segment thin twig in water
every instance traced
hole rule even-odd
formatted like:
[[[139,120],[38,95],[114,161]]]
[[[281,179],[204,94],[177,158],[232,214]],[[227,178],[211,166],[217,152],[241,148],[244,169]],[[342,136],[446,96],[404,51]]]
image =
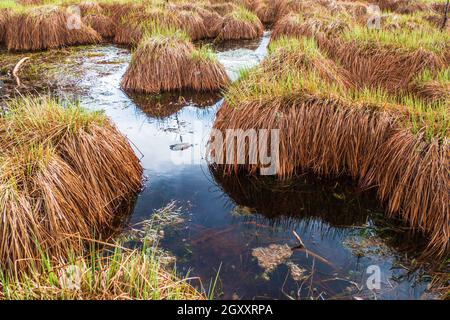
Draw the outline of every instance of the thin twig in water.
[[[15,79],[18,88],[19,87],[21,86],[21,82],[20,79],[17,74],[22,64],[29,59],[31,59],[28,57],[24,57],[17,63],[13,70],[12,74]]]

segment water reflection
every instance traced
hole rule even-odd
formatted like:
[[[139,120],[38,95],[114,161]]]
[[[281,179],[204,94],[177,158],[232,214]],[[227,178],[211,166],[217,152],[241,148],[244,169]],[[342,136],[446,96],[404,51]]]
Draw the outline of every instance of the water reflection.
[[[277,220],[281,217],[285,220],[293,219],[310,220],[320,219],[333,227],[360,226],[368,222],[368,213],[363,208],[372,207],[376,208],[377,203],[373,194],[361,193],[346,179],[331,181],[319,178],[309,174],[305,174],[298,178],[285,181],[271,177],[251,176],[240,178],[234,175],[223,175],[221,169],[210,166],[211,173],[221,190],[234,200],[235,204],[252,208],[257,212],[267,218]]]
[[[139,93],[132,93],[128,92],[127,94],[131,101],[145,113],[148,117],[162,120],[175,114],[185,107],[188,106],[196,107],[206,109],[214,105],[223,98],[217,93],[194,93],[190,92],[172,93],[166,93],[158,95],[151,95]]]

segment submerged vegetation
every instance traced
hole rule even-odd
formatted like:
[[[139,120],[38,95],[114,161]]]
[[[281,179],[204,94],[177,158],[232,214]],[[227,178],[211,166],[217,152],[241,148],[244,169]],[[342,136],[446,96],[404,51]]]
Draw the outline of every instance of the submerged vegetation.
[[[137,299],[142,300],[178,300],[205,299],[205,295],[196,290],[191,286],[190,281],[199,279],[180,277],[167,254],[158,248],[158,241],[165,226],[174,224],[173,220],[180,217],[174,202],[165,207],[155,212],[150,220],[143,222],[146,228],[137,235],[131,235],[131,231],[126,232],[113,243],[109,244],[93,241],[85,241],[85,254],[73,253],[63,261],[56,261],[43,252],[32,269],[27,272],[19,272],[12,270],[0,269],[0,300],[62,299],[125,300]],[[123,246],[130,237],[142,247],[138,249],[128,249]]]

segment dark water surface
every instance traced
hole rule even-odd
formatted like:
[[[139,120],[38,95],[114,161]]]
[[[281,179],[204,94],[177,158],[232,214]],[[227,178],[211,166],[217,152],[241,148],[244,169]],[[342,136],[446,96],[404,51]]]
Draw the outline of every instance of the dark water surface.
[[[231,177],[225,178],[208,166],[204,157],[206,142],[217,110],[221,103],[221,97],[200,95],[180,97],[128,95],[120,90],[119,83],[130,59],[130,50],[110,45],[81,48],[71,53],[66,62],[55,62],[51,70],[57,70],[58,94],[80,100],[83,106],[92,109],[102,109],[131,141],[137,154],[141,157],[147,179],[145,187],[137,199],[130,224],[149,218],[154,210],[163,207],[174,200],[185,209],[185,221],[182,226],[167,230],[162,246],[176,255],[178,270],[200,277],[205,288],[220,268],[218,291],[220,298],[243,299],[353,298],[418,299],[424,295],[428,279],[418,271],[408,271],[409,262],[405,257],[413,240],[406,234],[397,234],[392,230],[400,228],[383,218],[383,212],[372,193],[363,193],[347,181],[330,181],[307,175],[290,182],[280,182],[273,178]],[[216,48],[220,59],[232,79],[236,79],[239,69],[257,65],[265,55],[269,38],[267,34],[261,41],[223,45]],[[255,248],[263,248],[274,244],[291,247],[272,272],[265,272],[253,255]],[[366,285],[368,266],[375,266],[381,270],[381,290],[369,290]],[[300,248],[298,239],[293,230],[299,236],[307,250]],[[176,145],[181,143],[188,149],[176,151]]]

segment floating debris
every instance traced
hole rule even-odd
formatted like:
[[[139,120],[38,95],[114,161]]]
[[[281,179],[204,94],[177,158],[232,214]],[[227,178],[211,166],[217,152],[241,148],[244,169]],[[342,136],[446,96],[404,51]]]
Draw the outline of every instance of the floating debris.
[[[237,205],[234,208],[231,212],[232,215],[235,216],[247,216],[252,215],[257,212],[256,211],[255,209],[250,207]]]
[[[187,149],[193,146],[193,144],[185,143],[179,143],[177,144],[171,145],[170,148],[173,151],[182,151]]]
[[[307,274],[307,270],[300,267],[296,264],[292,262],[288,262],[287,265],[289,268],[292,279],[299,282],[299,281],[303,281],[309,277]]]
[[[291,248],[286,244],[282,245],[272,244],[267,247],[259,247],[252,250],[252,256],[258,260],[258,264],[265,270],[263,277],[275,269],[281,264],[285,262],[292,254]]]
[[[344,240],[343,244],[351,250],[353,255],[357,257],[377,256],[382,257],[386,256],[390,254],[390,250],[384,242],[380,239],[374,236],[365,236],[367,237],[359,236],[351,236]]]
[[[164,229],[168,227],[174,228],[180,225],[184,222],[182,208],[178,206],[176,201],[172,201],[164,207],[154,211],[150,219],[144,220],[134,226],[132,229],[125,232],[117,239],[118,243],[136,242],[146,244],[148,247],[156,244],[165,237]]]
[[[179,132],[179,128],[170,127],[168,128],[163,129],[165,133],[166,132],[173,132],[177,133]]]

